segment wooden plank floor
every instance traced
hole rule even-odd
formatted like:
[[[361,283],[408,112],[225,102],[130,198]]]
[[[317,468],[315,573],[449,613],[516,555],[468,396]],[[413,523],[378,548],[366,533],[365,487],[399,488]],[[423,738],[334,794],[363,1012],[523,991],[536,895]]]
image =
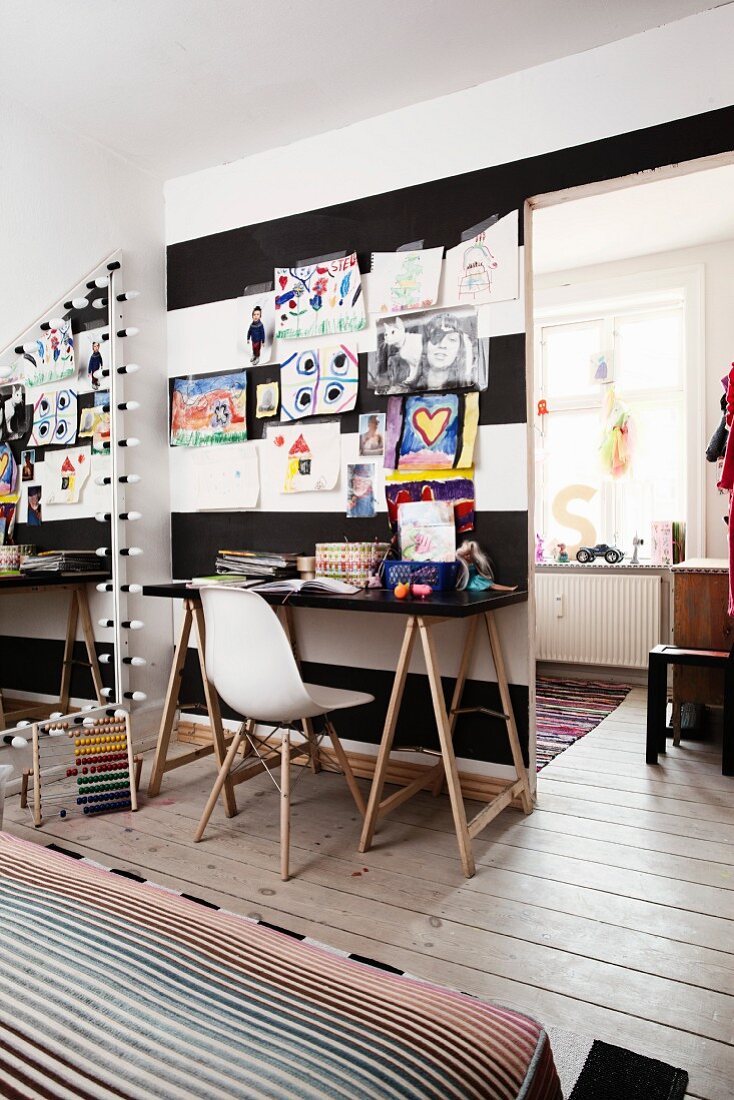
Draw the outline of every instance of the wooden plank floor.
[[[644,691],[636,688],[617,711],[540,773],[538,807],[528,819],[509,809],[475,842],[478,870],[474,880],[463,880],[447,802],[422,793],[380,825],[372,853],[358,856],[359,821],[343,781],[336,775],[303,773],[295,787],[292,834],[292,881],[283,885],[278,874],[278,809],[274,789],[266,775],[236,789],[241,813],[229,822],[218,807],[202,844],[192,845],[192,833],[213,779],[211,757],[165,777],[162,794],[135,814],[53,823],[35,832],[15,799],[6,804],[6,829],[20,836],[66,845],[107,865],[136,870],[151,879],[407,970],[413,974],[527,1011],[547,1023],[623,1045],[688,1069],[691,1096],[708,1100],[732,1100],[734,1083],[734,780],[720,776],[720,756],[710,743],[685,742],[654,769],[644,765]]]

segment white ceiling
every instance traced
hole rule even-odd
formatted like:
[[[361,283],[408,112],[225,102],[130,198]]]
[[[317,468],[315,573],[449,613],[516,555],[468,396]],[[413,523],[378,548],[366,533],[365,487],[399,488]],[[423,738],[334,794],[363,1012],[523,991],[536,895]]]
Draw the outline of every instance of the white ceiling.
[[[147,0],[0,0],[0,92],[22,102],[65,127],[94,139],[165,179],[277,146],[598,46],[722,4],[722,0],[394,0]]]
[[[669,179],[657,180],[620,190],[539,209],[533,214],[533,269],[536,274],[565,270],[721,241],[734,239],[734,168],[733,164]]]

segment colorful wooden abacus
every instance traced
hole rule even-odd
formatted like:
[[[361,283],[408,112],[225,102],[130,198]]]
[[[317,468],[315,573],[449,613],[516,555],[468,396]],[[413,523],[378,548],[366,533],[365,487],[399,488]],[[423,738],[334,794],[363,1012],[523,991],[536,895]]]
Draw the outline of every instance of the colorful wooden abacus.
[[[33,725],[33,820],[36,827],[42,826],[44,812],[52,807],[55,814],[62,819],[78,816],[90,817],[102,813],[137,810],[136,790],[141,760],[133,756],[129,714],[124,710],[107,706],[90,708],[80,712],[38,722]]]

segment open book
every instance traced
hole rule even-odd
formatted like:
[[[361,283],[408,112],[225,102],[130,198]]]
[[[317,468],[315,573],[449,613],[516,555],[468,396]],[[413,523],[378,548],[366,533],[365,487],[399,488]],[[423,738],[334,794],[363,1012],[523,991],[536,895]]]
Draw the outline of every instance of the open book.
[[[357,586],[337,579],[326,577],[320,577],[314,579],[286,578],[256,585],[255,590],[261,592],[286,593],[342,594],[343,595],[354,594],[362,590]]]

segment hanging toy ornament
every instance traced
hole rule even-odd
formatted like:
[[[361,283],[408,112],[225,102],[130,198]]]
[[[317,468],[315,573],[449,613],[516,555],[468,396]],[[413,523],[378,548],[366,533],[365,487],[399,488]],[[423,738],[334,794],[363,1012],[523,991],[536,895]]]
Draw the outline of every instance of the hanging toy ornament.
[[[537,415],[540,417],[544,416],[548,414],[547,402],[546,399],[539,399],[537,407]]]
[[[599,451],[602,468],[605,474],[615,479],[623,477],[631,468],[634,436],[631,415],[628,407],[616,397],[613,385],[609,390],[605,403],[605,426]]]

